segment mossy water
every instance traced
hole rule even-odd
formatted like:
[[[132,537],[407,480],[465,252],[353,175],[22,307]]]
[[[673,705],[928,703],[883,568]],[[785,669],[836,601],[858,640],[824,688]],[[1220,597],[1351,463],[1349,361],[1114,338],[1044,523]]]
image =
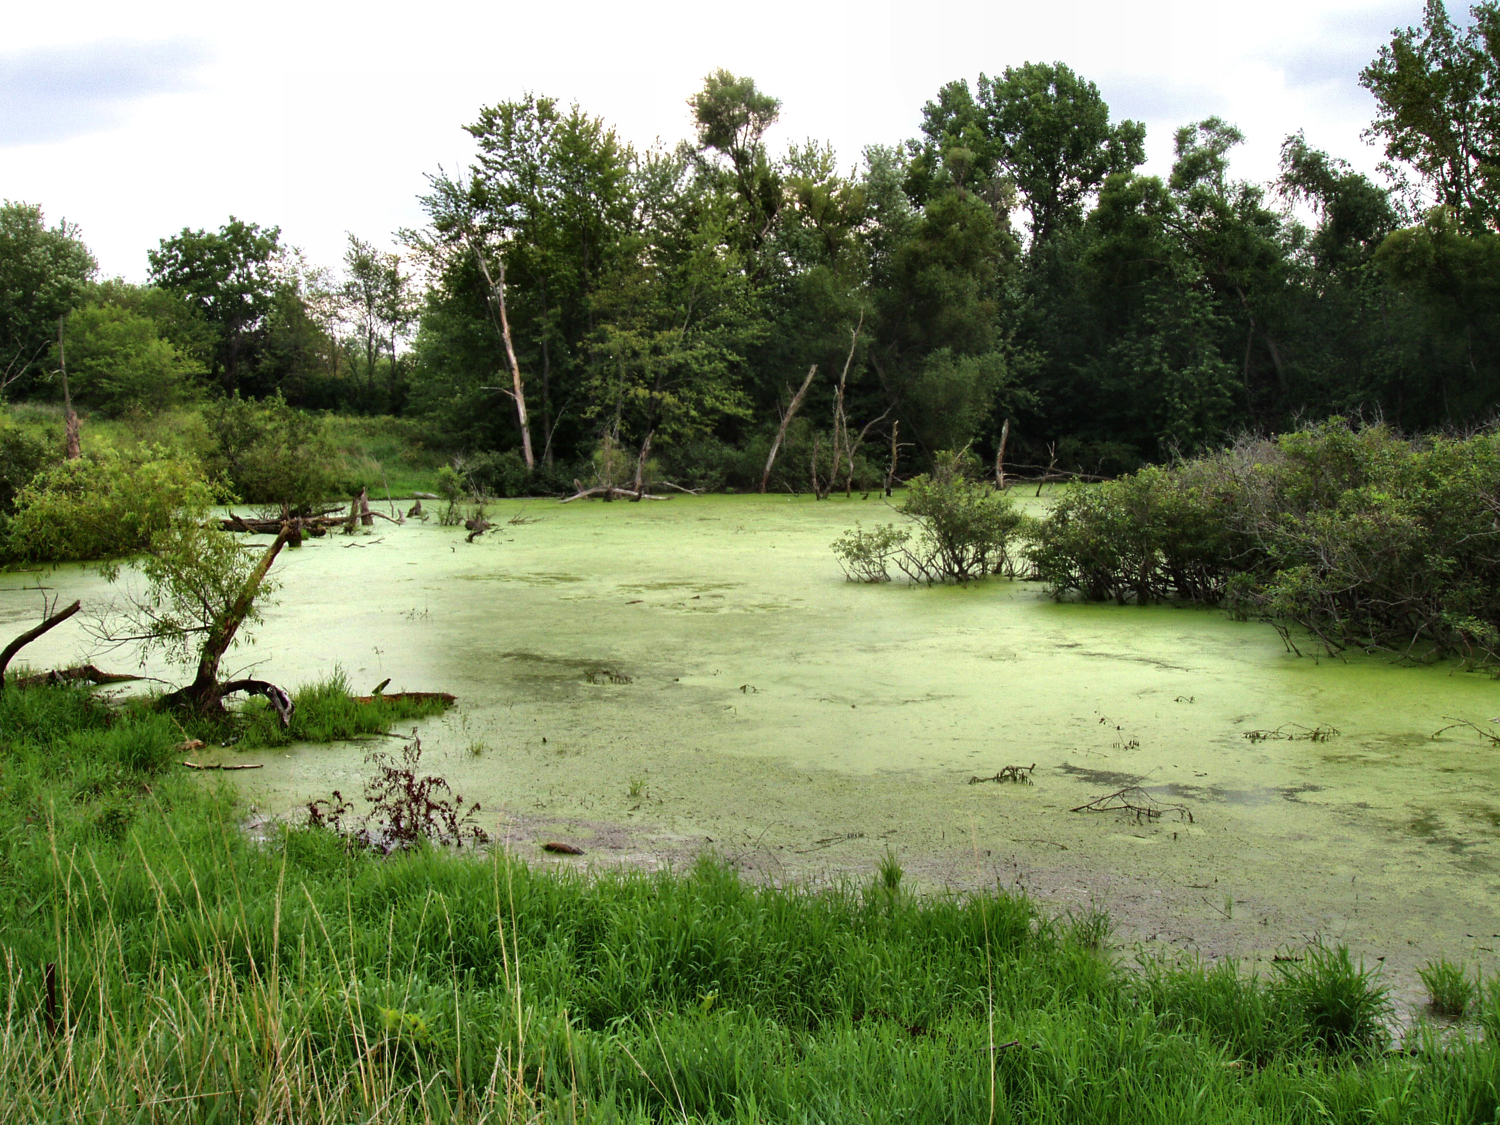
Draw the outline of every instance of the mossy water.
[[[826,877],[871,868],[892,848],[917,884],[1019,883],[1044,902],[1108,908],[1125,936],[1211,952],[1261,953],[1318,934],[1407,969],[1439,954],[1493,966],[1500,876],[1500,752],[1466,728],[1431,737],[1454,716],[1483,725],[1500,710],[1500,689],[1490,677],[1365,659],[1334,661],[1292,656],[1272,629],[1209,611],[1056,605],[1033,583],[992,581],[951,588],[846,583],[827,545],[850,525],[897,518],[878,500],[686,496],[662,503],[570,505],[510,502],[491,508],[497,529],[470,545],[460,530],[413,524],[315,541],[277,563],[284,587],[247,659],[284,684],[317,680],[338,664],[361,691],[390,676],[391,689],[453,691],[460,707],[420,725],[428,764],[486,810],[490,825],[519,846],[561,836],[584,845],[586,861],[677,862],[710,848],[770,877]],[[365,775],[364,745],[254,751],[265,768],[239,780],[266,812],[281,813]],[[1131,783],[1192,811],[1192,823],[1169,815],[1155,822],[1068,810]],[[2,627],[35,614],[34,574],[0,582]],[[105,597],[97,578],[66,568],[43,579],[68,596]],[[79,636],[50,635],[26,653],[39,666],[74,657]],[[975,783],[1007,765],[1036,764],[1032,784]],[[1339,732],[1325,739],[1245,737],[1258,730],[1297,734],[1320,727]]]

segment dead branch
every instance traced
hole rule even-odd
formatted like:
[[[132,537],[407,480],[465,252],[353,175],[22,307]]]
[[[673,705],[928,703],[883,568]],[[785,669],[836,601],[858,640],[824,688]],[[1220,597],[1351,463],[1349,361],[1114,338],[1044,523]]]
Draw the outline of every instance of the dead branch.
[[[282,688],[266,681],[251,679],[241,679],[221,685],[218,689],[219,697],[239,692],[260,695],[266,698],[278,715],[283,728],[289,728],[295,709],[295,704],[288,693]]]
[[[597,496],[612,499],[617,495],[623,498],[646,500],[666,500],[671,498],[647,493],[636,493],[631,490],[611,485],[602,485],[584,489],[558,502],[567,503],[582,499],[592,498]]]
[[[378,691],[371,695],[353,697],[354,701],[361,704],[370,704],[377,700],[394,701],[427,702],[441,702],[447,706],[453,706],[456,702],[456,696],[449,693],[439,692],[402,692],[387,694],[382,694]]]
[[[1176,813],[1179,819],[1191,823],[1195,822],[1192,813],[1185,805],[1161,805],[1145,790],[1137,786],[1130,786],[1095,799],[1069,811],[1076,812],[1092,812],[1121,811],[1131,814],[1137,822],[1158,820],[1164,813]]]
[[[200,771],[233,771],[259,769],[263,768],[263,763],[213,764],[200,764],[184,759],[181,764],[187,768]]]
[[[22,648],[70,618],[80,610],[81,602],[76,600],[71,605],[60,611],[47,615],[41,623],[12,640],[0,653],[0,689],[3,689],[5,671],[10,661]]]
[[[972,776],[969,780],[969,785],[985,782],[998,782],[1029,783],[1036,764],[1034,763],[1028,766],[1010,765],[1001,768],[996,774],[991,777]]]
[[[140,681],[145,677],[129,674],[107,673],[90,664],[62,669],[58,669],[21,678],[15,681],[17,687],[31,687],[46,684],[87,683],[98,685]]]
[[[1243,737],[1252,742],[1259,742],[1272,740],[1324,742],[1340,735],[1340,730],[1324,723],[1311,728],[1295,722],[1283,724],[1273,730],[1253,730],[1244,732]]]
[[[1458,728],[1467,728],[1476,733],[1493,745],[1500,745],[1500,735],[1485,729],[1469,720],[1447,716],[1442,716],[1450,721],[1448,725],[1434,732],[1430,737],[1434,740],[1447,731]],[[2,670],[4,664],[0,664]]]
[[[760,487],[760,493],[764,494],[779,450],[784,440],[787,429],[800,406],[817,372],[817,365],[813,364],[810,368],[804,382],[791,400],[786,411],[782,417],[778,432],[768,456]]]

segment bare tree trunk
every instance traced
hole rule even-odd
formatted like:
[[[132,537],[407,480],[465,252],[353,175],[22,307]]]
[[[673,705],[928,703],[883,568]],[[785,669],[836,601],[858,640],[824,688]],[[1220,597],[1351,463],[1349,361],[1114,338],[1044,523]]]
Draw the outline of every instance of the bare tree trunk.
[[[499,322],[513,381],[512,396],[516,403],[518,422],[522,437],[523,455],[528,471],[534,470],[535,465],[522,378],[512,342],[505,298],[505,278],[503,261],[497,263],[499,274],[498,279],[494,277],[484,256],[471,242],[471,247],[491,292],[492,298],[498,312]]]
[[[884,493],[887,497],[892,496],[898,461],[899,441],[898,443],[899,419],[893,422],[891,434],[889,466],[885,482]]]
[[[644,467],[648,457],[654,431],[648,430],[639,452],[634,482],[634,493],[633,502],[639,502],[644,494]]]
[[[997,451],[995,464],[996,480],[996,489],[1001,492],[1006,488],[1004,466],[1004,457],[1010,429],[1010,422],[1008,418],[1003,422],[1001,436]]]
[[[78,612],[82,604],[78,600],[63,610],[47,615],[39,625],[19,635],[0,651],[0,690],[4,687],[6,668],[13,657],[25,646],[68,619]]]
[[[813,364],[810,369],[803,383],[790,402],[782,420],[768,457],[759,491],[764,495],[779,450],[784,440],[788,426],[795,415],[817,371],[817,365]]]
[[[863,319],[862,307],[855,327],[851,332],[851,345],[841,372],[837,387],[834,426],[834,451],[829,488],[835,487],[839,469],[841,448],[848,454],[849,472],[846,484],[846,499],[852,490],[853,450],[849,445],[847,418],[845,412],[845,391],[847,378],[855,353]]]
[[[820,437],[815,433],[813,443],[810,466],[811,487],[815,500],[822,500],[824,496],[820,485],[818,471],[818,462],[820,451]]]
[[[58,338],[60,368],[65,404],[65,459],[70,460],[81,459],[80,426],[79,419],[72,406],[66,370],[64,347],[64,326],[65,318],[59,317]]]

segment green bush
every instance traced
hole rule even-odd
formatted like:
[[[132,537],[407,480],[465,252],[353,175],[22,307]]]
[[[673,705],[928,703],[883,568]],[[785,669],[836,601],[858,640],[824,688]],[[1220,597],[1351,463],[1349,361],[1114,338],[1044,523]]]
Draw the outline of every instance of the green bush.
[[[1269,442],[1247,442],[1221,453],[1167,469],[1150,468],[1102,486],[1079,486],[1066,493],[1036,529],[1030,558],[1037,574],[1059,598],[1076,592],[1085,599],[1148,602],[1178,599],[1201,604],[1224,604],[1236,614],[1263,616],[1282,627],[1301,626],[1332,652],[1351,646],[1417,658],[1457,655],[1479,665],[1500,659],[1500,433],[1407,441],[1381,425],[1357,429],[1337,420]]]
[[[969,478],[977,463],[966,452],[940,454],[933,472],[911,479],[898,510],[915,524],[915,532],[888,525],[865,530],[859,527],[831,544],[850,581],[877,582],[889,580],[892,563],[912,580],[926,583],[963,582],[997,573],[1013,578],[1021,558],[1014,545],[1028,532],[1028,520],[1007,494],[995,492],[988,484]]]
[[[346,491],[347,483],[323,419],[292,408],[279,395],[259,403],[236,398],[222,400],[208,408],[205,415],[212,443],[205,460],[210,471],[225,480],[244,502],[274,507],[288,506],[294,514],[309,514],[320,504]]]
[[[184,513],[200,519],[217,497],[195,463],[168,456],[158,448],[140,447],[126,454],[113,453],[58,463],[40,472],[14,499],[15,512],[6,529],[5,551],[11,559],[32,562],[87,561],[125,557],[142,551]]]

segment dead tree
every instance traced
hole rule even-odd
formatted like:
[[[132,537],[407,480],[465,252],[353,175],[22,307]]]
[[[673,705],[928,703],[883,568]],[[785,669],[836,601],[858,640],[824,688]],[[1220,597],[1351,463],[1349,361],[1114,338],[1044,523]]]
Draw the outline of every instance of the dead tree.
[[[1002,426],[1001,435],[996,455],[995,468],[995,484],[997,491],[1002,491],[1006,488],[1004,464],[1004,457],[1010,429],[1010,422],[1007,417]]]
[[[813,364],[810,368],[804,382],[791,400],[781,420],[777,435],[772,445],[765,467],[759,491],[764,495],[779,450],[784,441],[787,429],[800,406],[817,372],[817,365]]]
[[[503,260],[497,260],[497,277],[491,270],[486,257],[470,238],[470,245],[490,292],[492,309],[502,336],[512,377],[511,395],[516,403],[518,422],[521,433],[524,459],[528,472],[535,466],[522,377],[514,349],[508,319],[505,292],[505,272]]]

